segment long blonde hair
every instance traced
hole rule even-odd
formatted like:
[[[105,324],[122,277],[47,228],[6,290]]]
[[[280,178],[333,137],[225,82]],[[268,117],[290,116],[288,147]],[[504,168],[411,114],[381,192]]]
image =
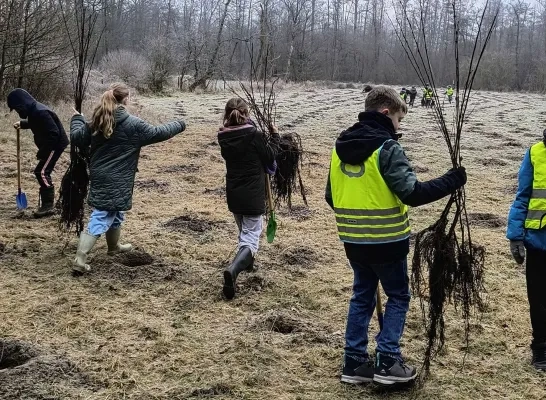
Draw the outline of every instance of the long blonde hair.
[[[94,135],[102,134],[107,139],[109,139],[113,133],[115,122],[115,113],[118,108],[123,107],[122,103],[129,95],[129,87],[122,83],[113,83],[110,87],[101,97],[100,102],[95,108],[92,116],[91,127]]]

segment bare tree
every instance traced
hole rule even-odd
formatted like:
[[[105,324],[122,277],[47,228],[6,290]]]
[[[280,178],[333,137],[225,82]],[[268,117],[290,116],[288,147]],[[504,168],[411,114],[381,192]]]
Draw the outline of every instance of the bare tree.
[[[103,8],[102,2],[98,0],[74,0],[69,4],[68,8],[63,4],[63,0],[59,0],[64,24],[74,58],[74,62],[75,70],[73,78],[75,109],[80,112],[87,88],[91,69],[94,63],[97,52],[105,27],[98,25],[99,17]]]

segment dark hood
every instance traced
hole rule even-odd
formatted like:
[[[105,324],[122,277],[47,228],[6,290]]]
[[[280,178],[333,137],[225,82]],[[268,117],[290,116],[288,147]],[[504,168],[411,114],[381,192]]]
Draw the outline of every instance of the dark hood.
[[[337,154],[342,162],[352,165],[360,164],[365,161],[379,148],[388,140],[399,140],[395,132],[391,119],[379,112],[372,111],[370,112],[363,112],[358,115],[359,122],[347,130],[341,133],[335,144]]]
[[[236,157],[234,158],[242,157],[249,149],[254,138],[254,133],[257,131],[253,124],[248,123],[243,125],[228,127],[221,127],[218,134],[219,143],[222,149],[222,154],[229,158]]]
[[[7,100],[7,104],[10,110],[15,110],[19,115],[22,119],[26,119],[30,112],[31,108],[35,106],[36,100],[26,91],[22,89],[18,88],[11,91],[8,95]]]

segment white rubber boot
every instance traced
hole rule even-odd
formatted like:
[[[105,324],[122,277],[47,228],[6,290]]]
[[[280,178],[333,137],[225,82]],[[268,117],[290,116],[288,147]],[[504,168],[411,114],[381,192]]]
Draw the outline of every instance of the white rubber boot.
[[[73,270],[78,273],[85,273],[91,270],[90,266],[87,264],[87,260],[88,254],[94,246],[97,240],[97,237],[82,232],[80,236],[78,247],[75,259],[73,260],[72,265]]]

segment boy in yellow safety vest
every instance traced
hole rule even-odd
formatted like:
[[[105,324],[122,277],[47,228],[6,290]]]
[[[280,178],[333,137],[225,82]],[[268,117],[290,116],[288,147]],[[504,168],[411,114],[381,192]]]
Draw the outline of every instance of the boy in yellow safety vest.
[[[546,371],[546,294],[545,290],[546,286],[546,129],[544,135],[544,140],[532,146],[525,156],[519,172],[519,184],[516,198],[511,208],[508,219],[507,237],[510,241],[511,253],[518,264],[523,264],[526,258],[526,272],[527,288],[533,338],[531,345],[533,355],[532,363],[535,368],[542,371]]]
[[[407,383],[416,377],[416,369],[405,364],[401,354],[400,344],[410,300],[407,270],[407,256],[409,252],[410,222],[408,216],[408,206],[418,206],[430,203],[451,194],[466,183],[466,173],[464,168],[449,171],[441,177],[427,182],[419,182],[398,140],[397,130],[407,111],[407,107],[395,90],[378,85],[369,93],[365,102],[365,111],[359,114],[357,123],[339,135],[333,150],[325,199],[335,212],[339,236],[344,245],[346,254],[354,273],[353,297],[350,302],[346,332],[344,363],[341,381],[355,384],[374,381],[381,384]],[[368,327],[375,307],[379,281],[388,297],[382,330],[377,337],[376,358],[374,363],[368,353]]]

